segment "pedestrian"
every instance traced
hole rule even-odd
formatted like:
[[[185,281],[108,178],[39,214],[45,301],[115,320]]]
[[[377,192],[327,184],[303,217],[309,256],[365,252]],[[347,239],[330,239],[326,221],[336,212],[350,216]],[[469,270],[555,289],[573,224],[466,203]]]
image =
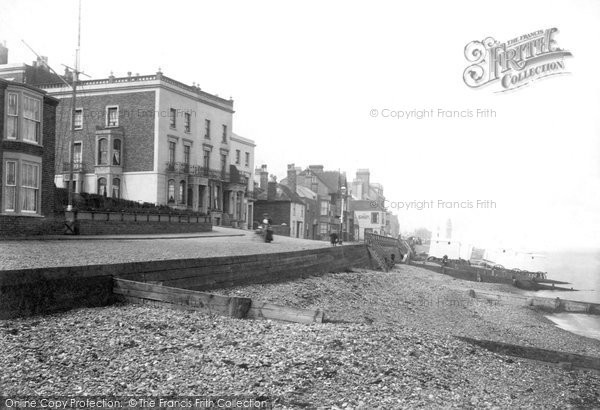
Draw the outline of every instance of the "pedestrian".
[[[266,213],[264,214],[263,215],[263,219],[262,223],[265,236],[265,242],[269,243],[273,241],[272,221],[268,214]]]
[[[333,232],[330,235],[330,241],[332,246],[336,246],[338,241],[338,237],[337,233]]]

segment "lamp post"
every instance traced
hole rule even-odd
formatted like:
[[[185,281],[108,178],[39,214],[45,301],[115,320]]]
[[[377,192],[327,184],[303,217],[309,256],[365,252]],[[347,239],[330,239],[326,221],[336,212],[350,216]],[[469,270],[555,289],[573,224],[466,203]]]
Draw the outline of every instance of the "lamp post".
[[[341,222],[340,231],[341,229],[340,235],[340,239],[343,243],[345,241],[344,234],[344,221],[345,217],[344,212],[344,198],[346,194],[346,187],[342,185],[341,190]]]

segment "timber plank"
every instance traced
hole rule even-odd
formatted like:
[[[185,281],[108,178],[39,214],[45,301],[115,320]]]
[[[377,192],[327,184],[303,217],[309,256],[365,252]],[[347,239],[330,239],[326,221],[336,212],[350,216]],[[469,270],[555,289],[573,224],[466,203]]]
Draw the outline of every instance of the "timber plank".
[[[321,310],[311,310],[288,307],[264,302],[253,302],[250,298],[238,297],[229,297],[190,290],[138,282],[115,278],[113,292],[124,300],[136,303],[147,303],[151,301],[159,304],[172,305],[178,308],[193,310],[201,310],[237,318],[269,319],[301,323],[322,323],[324,314]]]
[[[260,319],[265,319],[285,321],[300,323],[323,323],[324,312],[318,309],[316,310],[311,310],[288,307],[264,302],[259,302],[253,301],[248,312],[247,318]]]
[[[245,317],[247,311],[251,303],[251,299],[247,298],[233,297],[229,297],[188,290],[126,280],[115,278],[114,281],[113,293],[121,295],[166,302],[174,304],[190,306],[195,308],[202,309],[238,318]]]
[[[566,362],[571,364],[576,367],[600,370],[600,358],[571,353],[562,352],[534,347],[517,345],[494,341],[486,340],[481,340],[460,336],[455,336],[459,339],[471,344],[482,347],[490,351],[506,355],[521,357],[527,359],[536,360],[554,363],[562,363]]]

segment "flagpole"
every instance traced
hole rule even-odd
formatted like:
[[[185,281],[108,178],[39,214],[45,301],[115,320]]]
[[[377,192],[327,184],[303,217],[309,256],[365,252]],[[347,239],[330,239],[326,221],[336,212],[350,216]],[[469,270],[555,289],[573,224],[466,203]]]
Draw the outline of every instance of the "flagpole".
[[[74,171],[74,155],[75,133],[76,105],[76,94],[79,71],[79,62],[81,31],[81,0],[79,0],[78,21],[78,29],[77,46],[75,56],[75,66],[73,74],[72,87],[71,112],[71,134],[69,151],[70,153],[69,176],[68,193],[68,202],[67,211],[73,211],[73,193],[74,189],[73,185]]]

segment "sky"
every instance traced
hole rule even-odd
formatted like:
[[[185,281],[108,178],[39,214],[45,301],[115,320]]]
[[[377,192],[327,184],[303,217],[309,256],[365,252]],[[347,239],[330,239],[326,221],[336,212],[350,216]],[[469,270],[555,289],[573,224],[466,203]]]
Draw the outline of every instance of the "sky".
[[[203,90],[234,99],[234,133],[256,140],[256,165],[267,164],[269,171],[283,179],[288,163],[303,167],[322,163],[326,169],[345,171],[351,180],[358,168],[370,168],[372,181],[382,183],[389,207],[398,215],[402,232],[423,226],[433,229],[451,217],[456,236],[480,246],[506,246],[526,250],[547,250],[582,247],[600,249],[600,92],[598,40],[600,36],[600,1],[591,0],[482,2],[478,1],[379,1],[365,2],[343,1],[142,1],[82,0],[81,67],[90,77],[125,76],[128,71],[147,75],[160,69],[168,76],[189,84],[197,82]],[[564,62],[569,75],[550,77],[513,92],[495,93],[491,88],[471,89],[464,84],[463,71],[469,65],[464,55],[465,44],[491,36],[501,42],[551,26],[560,29],[555,37],[558,45],[574,54]],[[30,62],[36,58],[22,42],[22,38],[40,54],[48,56],[50,65],[60,72],[73,64],[77,33],[77,1],[0,0],[0,40],[8,42],[10,62]],[[383,118],[385,111],[431,110],[460,111],[495,110],[494,118]],[[494,201],[494,209],[449,209],[437,205],[452,201],[477,204],[477,200]],[[413,201],[434,201],[435,207],[428,210],[400,209],[400,204]]]

